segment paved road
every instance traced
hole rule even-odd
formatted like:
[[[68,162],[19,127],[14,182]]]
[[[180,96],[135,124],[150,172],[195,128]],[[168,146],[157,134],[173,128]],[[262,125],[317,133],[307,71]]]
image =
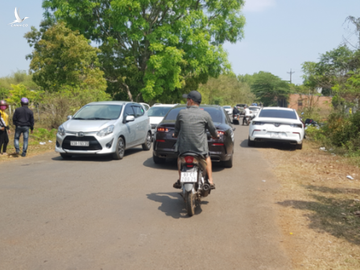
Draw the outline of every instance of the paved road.
[[[176,165],[173,161],[160,166],[152,163],[152,152],[137,148],[127,151],[123,160],[117,161],[102,157],[75,158],[69,161],[62,160],[55,152],[31,158],[25,158],[0,164],[0,269],[37,269],[65,270],[86,269],[106,270],[114,269],[291,269],[291,264],[280,244],[282,236],[275,222],[276,214],[272,195],[278,186],[268,166],[258,150],[246,147],[248,127],[236,126],[235,137],[236,143],[234,167],[228,170],[214,165],[214,177],[217,188],[211,195],[203,200],[195,216],[188,218],[178,191],[171,187],[177,176]]]

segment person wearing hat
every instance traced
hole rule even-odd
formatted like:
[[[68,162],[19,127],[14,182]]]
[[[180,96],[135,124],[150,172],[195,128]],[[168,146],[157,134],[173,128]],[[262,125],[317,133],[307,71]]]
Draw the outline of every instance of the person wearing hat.
[[[0,151],[2,155],[7,155],[6,150],[7,150],[7,146],[9,142],[9,139],[8,134],[10,134],[10,131],[8,121],[8,113],[7,115],[5,111],[8,107],[8,105],[5,100],[1,100],[0,103]],[[2,149],[2,153],[1,151]]]
[[[208,129],[213,138],[218,138],[218,135],[209,113],[199,108],[201,101],[201,94],[197,91],[192,91],[188,94],[182,96],[187,99],[187,108],[183,110],[180,110],[175,123],[175,130],[173,136],[177,138],[176,149],[179,155],[185,152],[190,151],[197,153],[204,156],[206,160],[206,170],[211,188],[214,189],[215,187],[212,176],[212,165],[209,152],[206,130]],[[177,180],[172,187],[176,188],[181,188],[180,180]],[[179,178],[181,174],[180,168],[178,168],[179,172]]]
[[[16,126],[14,140],[14,144],[16,152],[18,155],[20,151],[19,146],[19,139],[21,134],[23,134],[23,151],[21,155],[23,157],[25,157],[27,152],[28,142],[29,133],[29,129],[31,130],[31,134],[33,133],[34,121],[33,112],[28,107],[29,100],[27,98],[23,97],[21,100],[21,107],[17,108],[14,113],[13,118],[13,124]]]

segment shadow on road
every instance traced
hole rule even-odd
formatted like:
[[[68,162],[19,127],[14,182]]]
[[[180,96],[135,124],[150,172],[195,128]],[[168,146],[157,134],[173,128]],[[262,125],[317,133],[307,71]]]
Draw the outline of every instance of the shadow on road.
[[[173,192],[169,193],[155,193],[147,194],[148,199],[161,203],[161,204],[158,208],[158,209],[166,214],[166,215],[176,219],[183,218],[189,218],[189,216],[188,216],[185,208],[185,204],[180,192]],[[209,202],[205,201],[201,201],[197,206],[195,210],[195,215],[199,214],[202,212],[201,205],[207,204]]]
[[[99,155],[93,154],[79,155],[75,154],[69,159],[63,159],[60,155],[51,159],[55,161],[64,161],[62,162],[71,161],[90,161],[103,162],[118,161],[113,159],[111,154],[107,154]],[[139,148],[133,148],[125,151],[125,153],[124,158],[143,151],[145,151]]]
[[[360,194],[360,189],[336,189],[328,187],[319,187],[310,185],[305,187],[310,191],[319,193],[322,195],[316,194],[312,194],[311,196],[315,201],[286,200],[282,202],[278,202],[278,204],[284,207],[289,207],[306,211],[305,216],[309,218],[310,221],[309,228],[321,233],[322,232],[326,232],[338,238],[343,239],[353,244],[360,245],[360,236],[359,232],[360,220],[360,214],[358,211],[358,203],[351,197],[344,197],[345,194]]]
[[[240,147],[245,148],[270,148],[285,151],[296,151],[296,149],[294,145],[286,144],[288,143],[274,142],[256,142],[256,145],[251,147],[248,146],[248,139],[244,139],[240,144]]]
[[[166,159],[165,163],[161,164],[155,164],[152,158],[149,158],[143,162],[143,165],[150,168],[165,170],[177,170],[177,159]],[[212,171],[214,172],[218,172],[224,170],[224,168],[220,162],[212,162]]]

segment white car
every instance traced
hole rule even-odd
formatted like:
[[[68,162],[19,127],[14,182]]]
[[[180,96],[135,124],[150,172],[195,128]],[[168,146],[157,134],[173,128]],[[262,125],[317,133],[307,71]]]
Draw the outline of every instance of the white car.
[[[231,106],[227,105],[223,106],[222,106],[228,115],[232,115],[233,109]]]
[[[169,110],[177,104],[162,104],[156,103],[158,104],[154,104],[147,112],[150,121],[151,131],[154,139],[156,130],[157,125],[161,122]]]
[[[256,117],[259,112],[261,109],[261,107],[257,106],[249,106],[249,109],[252,113],[253,117]]]
[[[256,142],[267,141],[271,141],[282,142],[291,144],[295,145],[297,149],[302,149],[303,140],[304,136],[304,126],[299,117],[297,113],[294,109],[287,108],[273,107],[266,107],[261,109],[257,116],[253,120],[249,128],[248,146],[255,146]]]

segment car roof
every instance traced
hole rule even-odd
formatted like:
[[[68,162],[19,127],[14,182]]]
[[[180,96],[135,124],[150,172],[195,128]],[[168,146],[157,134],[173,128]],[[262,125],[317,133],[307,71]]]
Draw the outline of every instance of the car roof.
[[[178,104],[154,104],[154,105],[150,107],[173,107],[177,105]]]
[[[92,102],[85,105],[97,105],[95,104],[104,105],[124,105],[128,103],[133,103],[137,104],[139,103],[128,101],[102,101],[98,102]]]
[[[263,107],[262,110],[284,110],[291,111],[295,111],[295,110],[291,108],[279,107]]]

